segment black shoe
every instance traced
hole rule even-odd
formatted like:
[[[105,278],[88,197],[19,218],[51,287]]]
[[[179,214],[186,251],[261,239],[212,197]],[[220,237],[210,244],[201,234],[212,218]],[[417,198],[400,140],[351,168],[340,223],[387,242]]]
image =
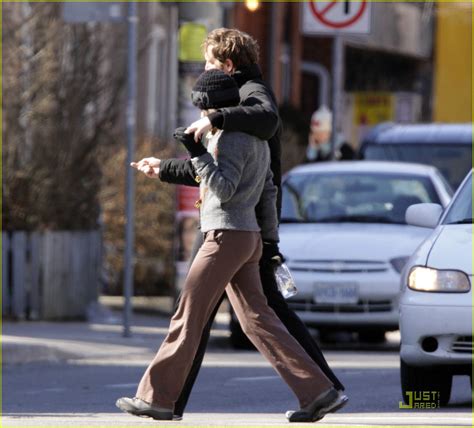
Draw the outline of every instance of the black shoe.
[[[173,420],[173,414],[172,410],[164,409],[152,405],[138,398],[120,397],[116,402],[116,406],[123,411],[137,416],[143,416],[150,417],[157,420]]]
[[[335,412],[343,407],[348,401],[348,397],[340,391],[331,388],[328,392],[319,395],[314,401],[304,408],[297,411],[289,411],[285,414],[289,422],[315,422],[322,419],[326,414]]]

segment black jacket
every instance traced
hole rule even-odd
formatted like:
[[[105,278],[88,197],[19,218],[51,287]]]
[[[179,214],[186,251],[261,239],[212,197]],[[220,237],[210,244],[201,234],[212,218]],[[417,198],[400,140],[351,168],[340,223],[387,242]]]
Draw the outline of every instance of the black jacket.
[[[276,100],[272,91],[262,79],[262,75],[258,64],[250,66],[237,71],[233,76],[239,87],[241,102],[239,106],[228,108],[223,108],[209,115],[209,119],[214,127],[228,131],[238,131],[247,133],[268,141],[271,157],[271,169],[273,173],[273,182],[278,187],[277,204],[278,219],[280,218],[281,210],[281,150],[280,143],[281,127]],[[189,159],[167,159],[161,161],[160,170],[160,179],[165,182],[193,186],[199,186],[199,180]]]

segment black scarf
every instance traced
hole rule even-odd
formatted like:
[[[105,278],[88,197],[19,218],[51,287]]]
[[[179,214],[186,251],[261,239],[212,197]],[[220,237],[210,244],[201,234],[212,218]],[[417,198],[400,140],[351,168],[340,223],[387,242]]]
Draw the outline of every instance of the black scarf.
[[[235,71],[235,72],[232,76],[236,82],[240,89],[243,85],[250,80],[257,79],[262,79],[262,73],[259,65],[255,63],[248,66],[245,66]]]

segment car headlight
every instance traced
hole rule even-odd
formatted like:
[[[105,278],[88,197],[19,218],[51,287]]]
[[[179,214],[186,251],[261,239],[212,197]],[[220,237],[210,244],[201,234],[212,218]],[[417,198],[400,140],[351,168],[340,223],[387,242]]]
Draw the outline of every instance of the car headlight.
[[[447,270],[439,270],[420,266],[416,266],[411,269],[408,278],[408,286],[411,290],[430,292],[468,292],[470,289],[470,282],[468,277],[463,271]]]
[[[409,256],[405,256],[403,257],[399,257],[391,259],[390,262],[393,268],[399,273],[401,273],[409,258]]]

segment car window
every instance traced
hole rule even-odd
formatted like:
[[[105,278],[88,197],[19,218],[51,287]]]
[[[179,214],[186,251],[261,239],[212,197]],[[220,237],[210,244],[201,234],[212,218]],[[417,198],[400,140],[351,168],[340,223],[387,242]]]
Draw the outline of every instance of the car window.
[[[364,152],[364,159],[369,160],[385,160],[421,163],[436,166],[455,190],[457,188],[471,168],[472,150],[471,145],[451,144],[441,144],[381,144],[379,145],[371,144],[367,146]]]
[[[306,173],[304,174],[290,174],[283,185],[282,222],[364,222],[405,223],[405,212],[409,205],[425,202],[440,203],[439,199],[429,177],[393,174],[329,173]]]
[[[443,224],[453,224],[472,223],[472,173],[469,178],[463,185],[449,209],[443,222]]]

